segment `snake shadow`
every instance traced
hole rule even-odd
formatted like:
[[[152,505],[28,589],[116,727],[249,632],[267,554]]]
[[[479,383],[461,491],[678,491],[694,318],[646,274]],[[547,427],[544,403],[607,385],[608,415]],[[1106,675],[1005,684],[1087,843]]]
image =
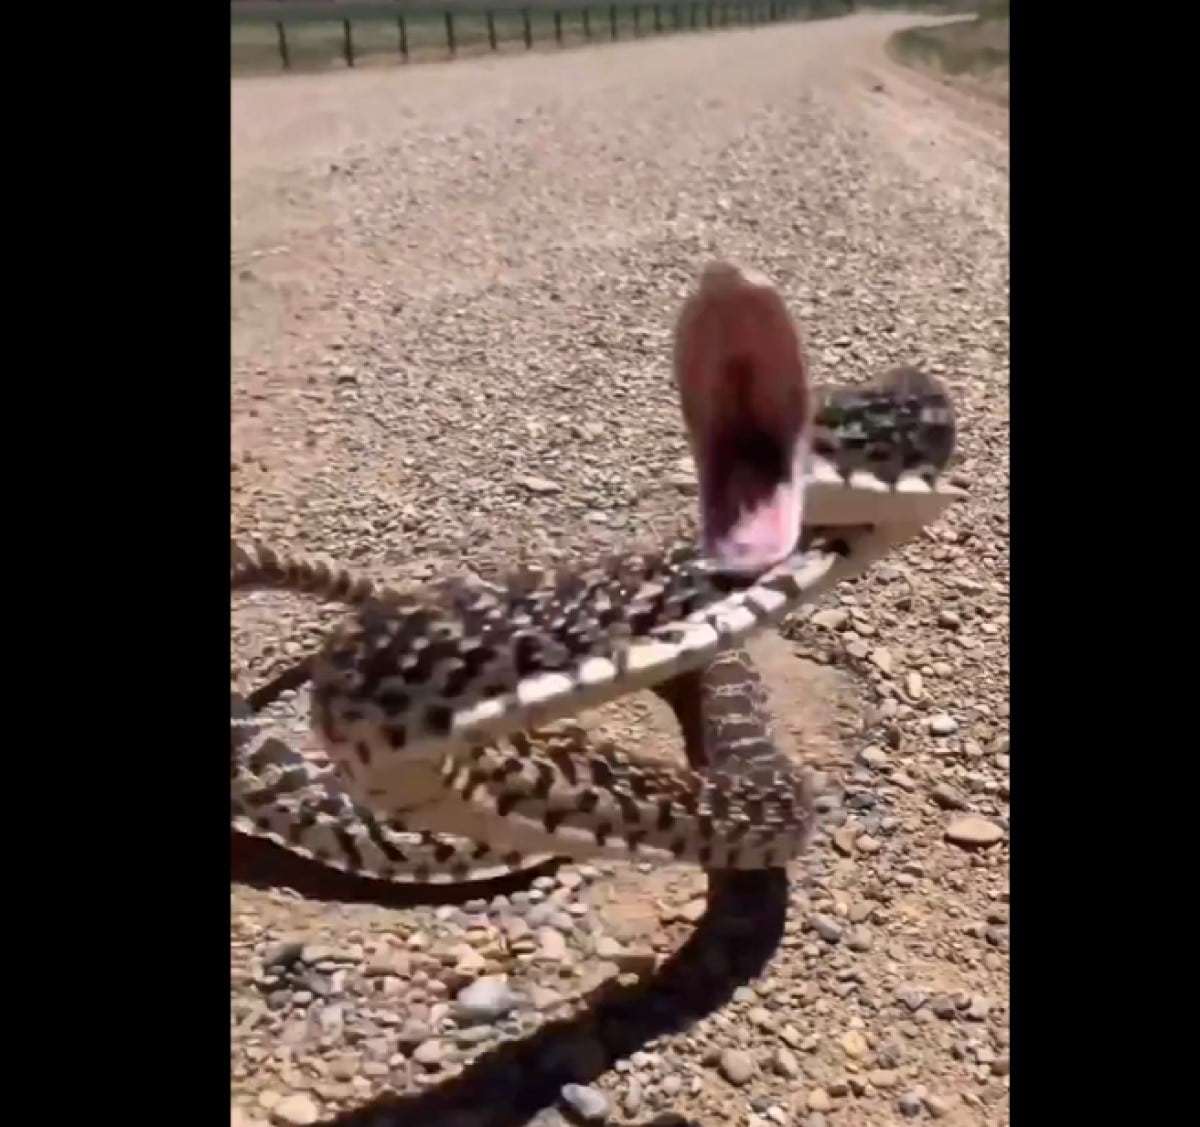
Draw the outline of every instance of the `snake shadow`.
[[[550,1022],[526,1039],[502,1044],[475,1059],[461,1074],[416,1094],[386,1096],[324,1121],[319,1127],[449,1127],[457,1121],[477,1127],[522,1127],[540,1112],[558,1103],[561,1086],[567,1083],[590,1083],[655,1037],[682,1031],[729,1001],[735,988],[759,976],[777,949],[783,935],[789,899],[789,880],[785,869],[710,874],[706,910],[686,943],[649,980],[626,987],[602,986],[588,996],[589,1009],[574,1017]],[[585,1036],[602,1045],[603,1054],[579,1054],[569,1062],[561,1047]],[[668,1112],[646,1122],[643,1127],[683,1127],[696,1122]]]
[[[563,863],[558,859],[550,859],[540,865],[495,878],[452,884],[400,884],[332,869],[300,856],[268,840],[230,829],[231,882],[264,890],[284,888],[294,890],[306,899],[325,902],[370,904],[397,909],[461,903],[478,898],[487,899],[528,888],[537,877],[551,873]]]

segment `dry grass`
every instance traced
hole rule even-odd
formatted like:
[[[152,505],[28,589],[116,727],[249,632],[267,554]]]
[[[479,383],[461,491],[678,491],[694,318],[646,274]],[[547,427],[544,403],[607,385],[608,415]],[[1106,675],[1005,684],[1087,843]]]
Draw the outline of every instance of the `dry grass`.
[[[969,19],[932,26],[905,29],[892,36],[888,44],[890,55],[906,65],[935,74],[950,84],[1007,106],[1009,101],[1010,69],[1009,59],[1010,25],[1008,0],[1001,0],[983,7],[981,12]]]

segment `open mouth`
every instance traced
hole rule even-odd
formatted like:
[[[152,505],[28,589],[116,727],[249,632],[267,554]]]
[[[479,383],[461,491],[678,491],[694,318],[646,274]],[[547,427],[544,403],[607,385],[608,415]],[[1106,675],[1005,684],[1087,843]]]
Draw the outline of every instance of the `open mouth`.
[[[803,519],[804,476],[811,435],[812,393],[798,333],[775,289],[727,268],[706,271],[699,292],[683,307],[676,335],[675,376],[699,478],[703,548],[716,568],[741,576],[759,575],[796,551]]]

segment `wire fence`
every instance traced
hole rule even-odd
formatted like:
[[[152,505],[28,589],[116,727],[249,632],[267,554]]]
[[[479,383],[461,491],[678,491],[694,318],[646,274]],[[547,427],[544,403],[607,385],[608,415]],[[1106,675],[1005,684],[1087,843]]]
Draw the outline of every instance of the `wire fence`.
[[[232,0],[231,5],[231,67],[233,72],[322,68],[338,62],[350,67],[389,60],[410,62],[628,40],[658,35],[715,30],[842,15],[855,9],[856,0],[681,0],[677,2],[590,4],[574,0],[519,6],[499,0],[487,8],[449,2],[437,8],[413,8],[394,2],[343,3],[333,0],[291,3],[286,0]]]

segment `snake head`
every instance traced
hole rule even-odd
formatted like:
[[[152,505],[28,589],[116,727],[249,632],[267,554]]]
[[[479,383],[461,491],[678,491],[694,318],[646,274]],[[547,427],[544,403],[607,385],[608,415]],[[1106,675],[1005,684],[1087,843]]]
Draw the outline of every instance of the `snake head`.
[[[806,466],[813,434],[814,396],[799,334],[776,288],[766,279],[723,262],[705,267],[697,290],[686,301],[677,320],[674,353],[674,375],[699,480],[702,547],[716,568],[739,576],[757,576],[788,557],[795,549],[802,529]]]

